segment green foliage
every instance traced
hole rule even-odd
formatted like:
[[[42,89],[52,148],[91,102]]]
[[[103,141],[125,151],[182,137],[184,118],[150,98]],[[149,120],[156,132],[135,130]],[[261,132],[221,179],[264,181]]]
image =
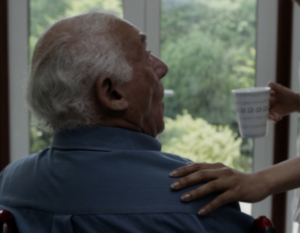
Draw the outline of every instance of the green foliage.
[[[183,37],[179,37],[176,42],[164,45],[162,56],[163,60],[167,62],[169,69],[168,77],[164,78],[163,82],[166,88],[175,90],[175,94],[174,98],[166,99],[166,116],[173,117],[185,108],[194,116],[201,117],[214,124],[228,124],[234,119],[235,115],[232,97],[230,93],[231,89],[230,70],[228,64],[224,62],[227,58],[226,51],[220,41],[213,42],[209,36],[201,32],[192,32]]]
[[[30,55],[32,56],[33,49],[38,39],[47,28],[57,21],[66,17],[69,17],[91,11],[101,11],[112,12],[121,17],[123,17],[122,2],[121,0],[63,0],[50,0],[52,1],[44,0],[30,0],[30,36],[29,40],[30,46]]]
[[[162,144],[162,151],[179,155],[190,159],[195,162],[221,162],[228,166],[247,172],[250,171],[250,161],[247,157],[240,155],[240,147],[242,142],[241,138],[237,138],[237,135],[231,130],[229,126],[225,126],[219,125],[220,126],[211,125],[204,120],[205,119],[197,118],[193,119],[191,115],[185,110],[184,110],[182,115],[177,115],[175,119],[165,118],[166,130],[158,137]]]
[[[227,125],[234,127],[236,120],[231,92],[231,89],[238,88],[249,87],[254,85],[255,65],[255,55],[256,1],[252,0],[209,0],[188,0],[184,1],[172,0],[163,0],[161,31],[161,51],[162,59],[168,64],[170,72],[163,82],[166,88],[175,90],[175,94],[174,98],[166,99],[166,116],[173,118],[185,108],[190,112],[193,117],[200,117],[206,119],[209,123]]]
[[[51,133],[45,131],[35,126],[31,126],[30,130],[31,132],[31,153],[35,153],[45,148],[50,146],[52,140]]]

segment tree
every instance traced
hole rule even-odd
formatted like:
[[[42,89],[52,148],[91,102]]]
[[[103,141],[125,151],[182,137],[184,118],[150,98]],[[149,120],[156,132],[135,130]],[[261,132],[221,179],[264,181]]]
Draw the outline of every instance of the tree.
[[[174,119],[176,115],[181,113],[182,109],[187,109],[193,117],[205,119],[208,123],[216,125],[229,125],[234,132],[238,132],[238,125],[236,119],[233,100],[231,94],[231,89],[250,87],[254,86],[255,76],[255,48],[256,12],[256,1],[252,0],[184,0],[163,0],[161,28],[161,56],[169,67],[169,75],[162,80],[165,88],[175,90],[175,97],[165,99],[166,110],[165,115]],[[241,147],[241,154],[252,156],[253,140],[244,138]]]
[[[238,135],[232,131],[228,125],[226,126],[219,125],[219,126],[209,124],[204,119],[198,118],[193,118],[185,109],[181,115],[176,115],[176,119],[169,118],[165,118],[166,130],[158,137],[162,144],[162,151],[179,155],[190,159],[195,162],[221,162],[230,167],[247,172],[251,171],[251,159],[248,158],[240,153],[240,147],[243,139],[235,137]]]
[[[209,122],[213,124],[227,124],[236,129],[236,120],[233,102],[231,95],[231,89],[238,88],[249,87],[254,85],[254,73],[255,59],[253,55],[255,42],[255,25],[256,21],[255,8],[255,1],[251,0],[212,0],[208,1],[204,0],[174,1],[164,0],[163,5],[161,38],[162,48],[161,57],[169,66],[170,74],[162,80],[166,88],[175,90],[175,97],[166,99],[166,115],[173,118],[184,109],[188,110],[192,116],[204,118]]]
[[[32,52],[38,39],[47,28],[57,21],[64,18],[69,17],[80,14],[85,13],[92,10],[105,11],[113,12],[121,17],[123,16],[122,5],[122,0],[87,0],[83,1],[79,0],[53,0],[49,1],[45,0],[30,0],[30,53],[32,56]]]

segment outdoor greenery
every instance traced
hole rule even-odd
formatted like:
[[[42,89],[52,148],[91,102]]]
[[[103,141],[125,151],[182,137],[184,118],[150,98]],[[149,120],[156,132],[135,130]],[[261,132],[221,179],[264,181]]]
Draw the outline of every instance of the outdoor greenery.
[[[251,166],[250,159],[240,153],[240,147],[242,142],[242,138],[237,138],[237,134],[232,131],[228,125],[220,125],[216,126],[210,124],[202,118],[193,119],[191,115],[185,109],[181,115],[177,115],[175,119],[165,117],[166,130],[158,137],[162,144],[162,151],[179,155],[186,157],[195,162],[206,162],[210,163],[217,162],[221,162],[231,167],[248,172],[251,171]]]
[[[184,109],[187,109],[193,117],[200,117],[206,119],[209,123],[216,124],[230,125],[236,122],[234,107],[231,94],[231,89],[238,88],[249,87],[254,85],[255,37],[256,12],[255,11],[256,1],[252,0],[195,0],[179,1],[167,0],[163,6],[161,35],[162,39],[161,50],[161,54],[162,60],[166,62],[169,67],[169,75],[162,80],[166,88],[175,90],[176,97],[166,99],[166,115],[173,118]],[[182,2],[191,2],[188,4],[183,4]]]
[[[175,96],[164,100],[166,108],[165,113],[166,130],[159,137],[163,144],[163,151],[178,154],[196,161],[214,162],[219,161],[244,171],[251,171],[252,140],[243,140],[239,137],[232,96],[231,89],[254,86],[255,68],[256,3],[254,0],[162,0],[161,33],[161,58],[169,67],[169,73],[162,81],[166,89],[171,89],[175,90]],[[113,10],[122,18],[122,0],[116,0],[30,0],[30,50],[32,55],[33,48],[37,40],[44,30],[59,19],[85,12],[91,9],[96,10]],[[49,144],[51,140],[50,134],[32,125],[32,152],[36,152]]]
[[[46,29],[50,27],[55,22],[66,17],[69,17],[90,11],[106,11],[111,12],[119,16],[119,17],[123,17],[122,2],[121,0],[63,0],[50,0],[52,1],[44,0],[30,0],[30,36],[29,40],[30,44],[30,52],[31,56],[34,47],[38,39]]]
[[[181,114],[183,109],[187,109],[190,115],[196,120],[200,118],[213,125],[221,125],[234,132],[238,132],[234,103],[231,93],[232,89],[254,86],[255,70],[256,4],[255,0],[170,0],[163,0],[161,27],[161,59],[166,62],[169,67],[169,73],[162,81],[166,89],[172,89],[175,93],[174,97],[165,99],[165,115],[177,121],[176,115]],[[250,167],[253,144],[252,139],[245,139],[241,142],[239,156],[241,164],[249,164],[242,167],[248,171]],[[207,161],[207,157],[213,158],[214,154],[198,157],[197,161]],[[185,151],[180,150],[183,156],[189,154],[190,148]],[[221,159],[221,155],[213,161],[226,161]],[[236,140],[240,140],[237,134],[232,134]],[[170,122],[166,121],[166,134]],[[202,131],[202,127],[197,129]]]

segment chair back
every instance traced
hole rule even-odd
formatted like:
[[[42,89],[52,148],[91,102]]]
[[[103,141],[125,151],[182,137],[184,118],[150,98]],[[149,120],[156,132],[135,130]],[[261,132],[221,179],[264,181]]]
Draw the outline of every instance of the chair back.
[[[265,216],[260,216],[255,219],[253,224],[251,233],[276,233],[276,231],[270,219],[269,219]]]
[[[1,228],[3,229],[3,233],[19,233],[19,232],[16,225],[15,219],[12,213],[7,210],[0,210],[0,230]]]

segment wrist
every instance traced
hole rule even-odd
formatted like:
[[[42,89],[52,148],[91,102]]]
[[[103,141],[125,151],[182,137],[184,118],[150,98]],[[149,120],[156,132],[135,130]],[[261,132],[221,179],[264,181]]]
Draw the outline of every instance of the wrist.
[[[273,180],[272,178],[266,169],[260,171],[253,173],[253,174],[258,185],[258,189],[261,194],[262,194],[263,198],[263,199],[270,195],[274,192],[275,192],[274,188],[277,187],[273,184]]]

